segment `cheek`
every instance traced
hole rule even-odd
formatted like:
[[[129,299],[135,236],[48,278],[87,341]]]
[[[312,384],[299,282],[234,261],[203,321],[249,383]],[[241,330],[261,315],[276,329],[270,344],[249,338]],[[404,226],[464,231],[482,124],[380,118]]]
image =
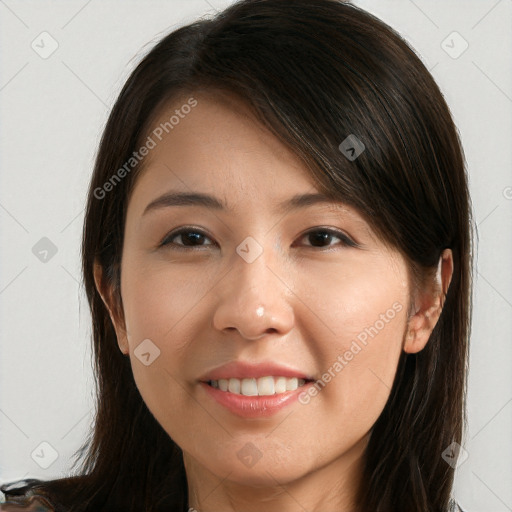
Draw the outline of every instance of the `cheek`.
[[[203,319],[199,316],[201,300],[211,287],[206,279],[200,282],[192,280],[189,273],[174,269],[171,271],[168,265],[146,267],[135,259],[126,258],[123,265],[122,293],[131,363],[135,381],[145,401],[152,410],[161,402],[161,397],[166,395],[166,403],[172,408],[177,405],[180,394],[176,392],[177,382],[171,377],[176,377],[182,370],[190,365],[190,351],[185,350],[190,343],[192,325],[195,332],[200,332]],[[147,365],[143,364],[139,358],[143,345],[150,354],[145,360],[155,361]]]
[[[363,344],[365,339],[382,331],[397,333],[405,328],[405,315],[408,298],[408,286],[400,270],[378,261],[372,265],[355,261],[336,271],[326,272],[319,268],[312,267],[308,272],[308,278],[299,280],[295,292],[306,299],[307,306],[317,315],[317,322],[322,328],[322,333],[330,334],[335,344],[339,342],[343,344],[349,339],[359,339]]]
[[[180,347],[181,332],[192,323],[196,321],[201,301],[208,292],[212,285],[206,275],[202,274],[202,280],[194,279],[189,272],[177,266],[171,269],[168,263],[147,268],[138,266],[136,271],[130,271],[130,265],[126,265],[126,278],[123,290],[123,304],[129,336],[130,347],[134,348],[143,339],[147,338],[154,339],[157,343],[169,345],[169,340],[177,351]]]
[[[309,339],[316,340],[315,355],[321,363],[322,375],[316,389],[323,398],[316,403],[323,412],[318,411],[318,416],[337,414],[343,422],[342,417],[360,418],[369,428],[380,414],[390,393],[402,348],[403,338],[406,327],[408,291],[401,274],[397,274],[395,270],[377,267],[367,270],[339,272],[324,280],[325,286],[309,289],[308,300],[313,305],[317,320],[303,326]]]

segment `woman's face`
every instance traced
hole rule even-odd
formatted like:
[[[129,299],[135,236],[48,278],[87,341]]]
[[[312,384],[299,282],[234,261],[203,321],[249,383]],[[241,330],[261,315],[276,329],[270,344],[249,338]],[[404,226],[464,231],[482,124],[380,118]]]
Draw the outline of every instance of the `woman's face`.
[[[128,205],[121,271],[121,292],[126,330],[116,323],[119,346],[129,356],[138,388],[152,414],[183,451],[188,473],[209,473],[233,482],[260,485],[290,482],[310,473],[332,471],[337,477],[360,460],[369,432],[387,402],[404,341],[410,292],[406,263],[399,253],[388,249],[356,211],[340,203],[306,201],[284,208],[293,197],[319,192],[299,159],[259,125],[238,100],[222,101],[196,94],[194,108],[179,108],[190,100],[186,97],[155,121],[155,129],[180,111],[179,120],[171,129],[154,131],[146,168],[137,181]],[[256,366],[256,373],[229,367],[222,377],[276,377],[259,381],[260,393],[281,392],[265,396],[241,396],[236,389],[252,394],[258,381],[228,380],[228,392],[205,383],[212,371],[232,361]],[[208,194],[225,207],[173,201],[163,195],[170,194]],[[294,391],[299,381],[282,379],[287,375],[314,379]],[[258,367],[267,363],[288,369]]]

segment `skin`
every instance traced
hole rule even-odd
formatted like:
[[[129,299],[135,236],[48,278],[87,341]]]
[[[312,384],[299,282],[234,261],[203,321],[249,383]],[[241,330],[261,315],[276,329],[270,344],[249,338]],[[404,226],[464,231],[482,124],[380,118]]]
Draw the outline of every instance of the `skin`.
[[[276,205],[294,195],[318,191],[301,161],[253,119],[244,104],[234,97],[193,94],[199,103],[150,153],[146,167],[136,183],[128,205],[121,269],[122,310],[112,299],[112,290],[103,284],[101,266],[95,268],[96,284],[111,314],[121,351],[129,356],[138,390],[156,419],[183,450],[189,490],[189,505],[201,512],[260,512],[263,501],[267,512],[354,511],[354,495],[361,479],[362,459],[370,431],[387,402],[402,349],[412,354],[423,349],[442,309],[440,290],[447,291],[454,266],[450,249],[442,253],[439,285],[416,291],[410,288],[407,265],[401,254],[380,240],[358,212],[340,203],[318,204],[283,215],[274,211]],[[394,306],[398,311],[307,405],[297,402],[267,419],[243,419],[230,413],[206,394],[197,381],[204,373],[233,359],[280,362],[319,378],[349,349],[356,337]],[[208,192],[229,205],[225,212],[191,205],[162,208],[142,215],[148,203],[169,190]],[[205,232],[205,237],[187,242],[179,235],[169,239],[187,251],[159,245],[175,228],[188,227]],[[148,337],[160,349],[160,355],[150,366],[143,365],[133,352]],[[262,247],[263,253],[250,264],[237,254],[236,247],[249,235]],[[318,244],[307,232],[324,228],[339,229],[360,246],[348,247],[335,235]],[[250,441],[262,456],[251,468],[243,464],[236,454]],[[167,120],[189,97],[183,97],[156,119],[154,127]]]

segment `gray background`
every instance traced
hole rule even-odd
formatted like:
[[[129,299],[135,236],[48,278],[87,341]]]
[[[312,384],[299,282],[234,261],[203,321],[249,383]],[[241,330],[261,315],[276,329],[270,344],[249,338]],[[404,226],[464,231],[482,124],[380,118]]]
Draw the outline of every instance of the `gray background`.
[[[81,283],[79,252],[86,191],[99,139],[109,110],[129,73],[145,53],[168,31],[231,4],[230,0],[108,1],[40,1],[0,0],[1,73],[0,78],[1,137],[0,148],[0,343],[0,483],[24,477],[48,479],[63,476],[70,470],[74,451],[81,445],[91,425],[94,393],[90,346],[90,316]],[[466,153],[479,240],[475,274],[475,293],[469,393],[469,427],[464,445],[470,457],[457,468],[455,495],[468,512],[512,512],[512,371],[511,316],[512,182],[511,168],[512,104],[511,34],[512,0],[435,1],[419,0],[361,0],[355,2],[397,29],[415,48],[440,85],[459,128]],[[53,43],[58,48],[48,57]]]

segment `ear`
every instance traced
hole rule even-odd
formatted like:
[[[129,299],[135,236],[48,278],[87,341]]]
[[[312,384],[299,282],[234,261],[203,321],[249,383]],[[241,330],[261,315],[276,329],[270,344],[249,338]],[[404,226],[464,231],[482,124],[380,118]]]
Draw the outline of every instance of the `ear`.
[[[103,267],[95,260],[94,267],[94,278],[97,289],[108,311],[115,330],[118,343],[120,349],[123,354],[128,355],[129,353],[129,348],[125,323],[121,305],[119,304],[115,297],[111,284],[104,278]]]
[[[428,284],[427,289],[418,291],[415,303],[415,310],[409,320],[404,347],[404,351],[408,353],[416,353],[420,351],[425,347],[434,328],[441,314],[445,299],[453,274],[453,257],[451,249],[445,249],[441,255],[434,281]]]

